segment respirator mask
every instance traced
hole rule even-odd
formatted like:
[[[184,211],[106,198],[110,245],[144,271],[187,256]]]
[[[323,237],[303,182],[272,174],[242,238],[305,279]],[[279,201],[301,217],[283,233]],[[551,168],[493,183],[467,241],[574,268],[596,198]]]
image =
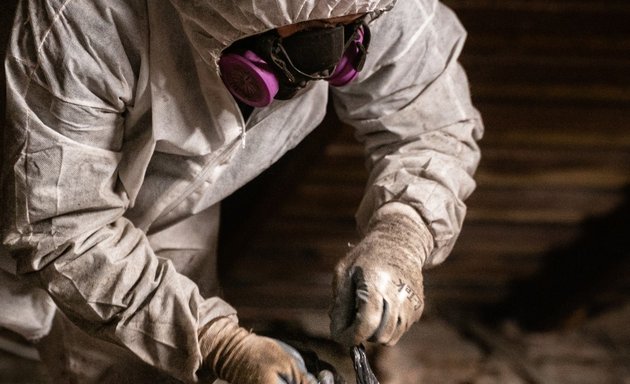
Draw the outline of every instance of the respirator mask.
[[[268,105],[275,99],[285,100],[293,97],[312,80],[325,80],[334,86],[342,86],[356,78],[364,63],[370,39],[369,29],[363,17],[347,25],[335,25],[303,30],[282,38],[275,29],[237,42],[224,51],[219,61],[221,77],[228,90],[236,99],[252,107],[263,107]]]

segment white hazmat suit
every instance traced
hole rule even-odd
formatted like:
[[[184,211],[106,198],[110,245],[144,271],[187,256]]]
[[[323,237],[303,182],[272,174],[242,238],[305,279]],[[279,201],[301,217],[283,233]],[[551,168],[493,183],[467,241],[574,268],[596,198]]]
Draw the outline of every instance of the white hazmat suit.
[[[389,9],[394,0],[275,0],[123,1],[21,0],[5,61],[7,81],[7,122],[2,162],[2,237],[1,324],[34,340],[49,332],[56,309],[100,344],[129,351],[147,364],[183,382],[196,382],[203,360],[197,332],[214,318],[236,316],[236,310],[216,296],[215,257],[219,202],[264,170],[299,142],[322,121],[329,94],[341,119],[355,128],[357,137],[365,146],[371,175],[356,219],[363,232],[376,211],[385,205],[428,227],[433,243],[420,265],[433,266],[446,259],[460,231],[466,208],[463,201],[475,187],[472,176],[480,158],[477,145],[483,130],[480,116],[471,104],[466,77],[457,60],[466,34],[452,12],[435,0],[400,0],[389,10],[369,23],[372,38],[365,65],[356,81],[335,89],[323,81],[313,81],[300,96],[255,110],[245,119],[221,80],[216,66],[222,50],[238,39],[297,22]]]

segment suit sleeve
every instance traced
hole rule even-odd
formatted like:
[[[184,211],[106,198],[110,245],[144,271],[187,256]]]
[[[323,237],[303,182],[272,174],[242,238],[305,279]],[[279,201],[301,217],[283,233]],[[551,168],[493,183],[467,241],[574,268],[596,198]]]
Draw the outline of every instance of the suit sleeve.
[[[177,272],[169,261],[156,257],[144,233],[123,216],[131,200],[117,173],[121,163],[138,160],[138,153],[130,153],[126,143],[126,111],[134,102],[134,95],[146,32],[140,16],[142,9],[130,9],[133,2],[65,2],[31,0],[20,3],[5,63],[7,76],[7,122],[2,164],[2,224],[3,243],[17,261],[19,273],[45,289],[64,313],[82,329],[95,336],[126,347],[145,361],[186,382],[197,382],[196,372],[202,362],[197,337],[198,329],[213,317],[234,315],[235,311],[218,298],[204,299],[193,282]]]
[[[372,39],[365,67],[357,82],[333,91],[336,109],[342,120],[356,128],[356,135],[365,147],[370,174],[366,191],[357,214],[359,228],[364,231],[371,216],[379,208],[388,202],[399,202],[414,208],[434,236],[434,250],[424,262],[425,267],[441,263],[449,254],[460,232],[466,211],[465,200],[475,188],[473,175],[480,159],[480,152],[477,142],[482,137],[483,125],[479,114],[471,102],[467,78],[458,60],[466,36],[464,30],[451,10],[436,1],[399,1],[392,10],[371,23]]]

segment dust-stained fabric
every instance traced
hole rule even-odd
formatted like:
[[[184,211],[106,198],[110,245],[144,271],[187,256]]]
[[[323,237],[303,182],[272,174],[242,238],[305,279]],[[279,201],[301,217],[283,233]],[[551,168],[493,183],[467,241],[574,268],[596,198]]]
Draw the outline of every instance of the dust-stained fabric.
[[[480,153],[477,141],[482,138],[483,126],[479,113],[472,105],[466,75],[457,60],[465,40],[465,31],[450,9],[435,1],[403,1],[381,18],[374,21],[369,27],[374,31],[369,56],[359,81],[342,88],[332,88],[335,104],[341,119],[355,127],[358,139],[365,145],[368,166],[371,170],[366,192],[357,214],[359,227],[363,232],[376,209],[391,201],[400,201],[416,209],[434,236],[435,248],[424,263],[427,267],[439,264],[448,256],[460,232],[466,210],[464,201],[473,191],[476,185],[472,177],[480,160]]]
[[[300,96],[255,110],[246,120],[221,80],[215,63],[222,50],[239,38],[300,21],[387,10],[370,24],[372,42],[363,71],[354,83],[331,91],[340,117],[357,128],[357,136],[365,145],[371,174],[357,220],[363,227],[375,209],[393,200],[413,207],[431,231],[436,246],[426,263],[439,264],[452,248],[465,213],[463,201],[475,187],[471,177],[479,158],[476,142],[482,135],[481,119],[470,103],[466,78],[456,61],[464,40],[464,32],[452,13],[434,0],[370,0],[289,1],[251,0],[247,1],[119,0],[84,2],[69,0],[21,0],[5,61],[7,80],[6,147],[2,151],[2,243],[15,262],[20,281],[45,290],[62,312],[85,332],[128,349],[145,362],[184,382],[195,382],[202,359],[196,332],[213,318],[234,315],[236,310],[213,294],[214,276],[191,276],[203,262],[194,257],[182,260],[180,254],[212,255],[216,247],[217,204],[292,149],[323,119],[329,91],[326,82],[311,82]],[[181,228],[192,217],[205,218],[195,222],[196,234]],[[45,310],[46,305],[32,305],[33,310]],[[240,142],[246,132],[245,148]]]

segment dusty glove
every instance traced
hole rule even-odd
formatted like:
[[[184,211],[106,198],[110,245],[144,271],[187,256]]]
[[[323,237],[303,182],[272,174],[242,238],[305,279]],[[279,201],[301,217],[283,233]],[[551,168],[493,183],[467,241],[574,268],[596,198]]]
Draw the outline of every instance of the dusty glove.
[[[333,339],[347,346],[357,345],[365,341],[370,341],[393,346],[409,327],[420,318],[424,306],[422,265],[433,248],[433,238],[414,210],[411,215],[405,214],[405,209],[413,209],[398,203],[389,206],[385,206],[376,213],[370,222],[366,236],[337,265],[333,282],[333,305],[330,313],[331,321],[331,332]],[[415,215],[419,220],[411,219]]]
[[[318,384],[313,376],[307,373],[304,364],[297,352],[287,345],[275,340],[252,333],[237,325],[235,321],[228,318],[219,318],[202,329],[199,335],[201,352],[204,357],[204,368],[213,373],[216,377],[234,384]]]

